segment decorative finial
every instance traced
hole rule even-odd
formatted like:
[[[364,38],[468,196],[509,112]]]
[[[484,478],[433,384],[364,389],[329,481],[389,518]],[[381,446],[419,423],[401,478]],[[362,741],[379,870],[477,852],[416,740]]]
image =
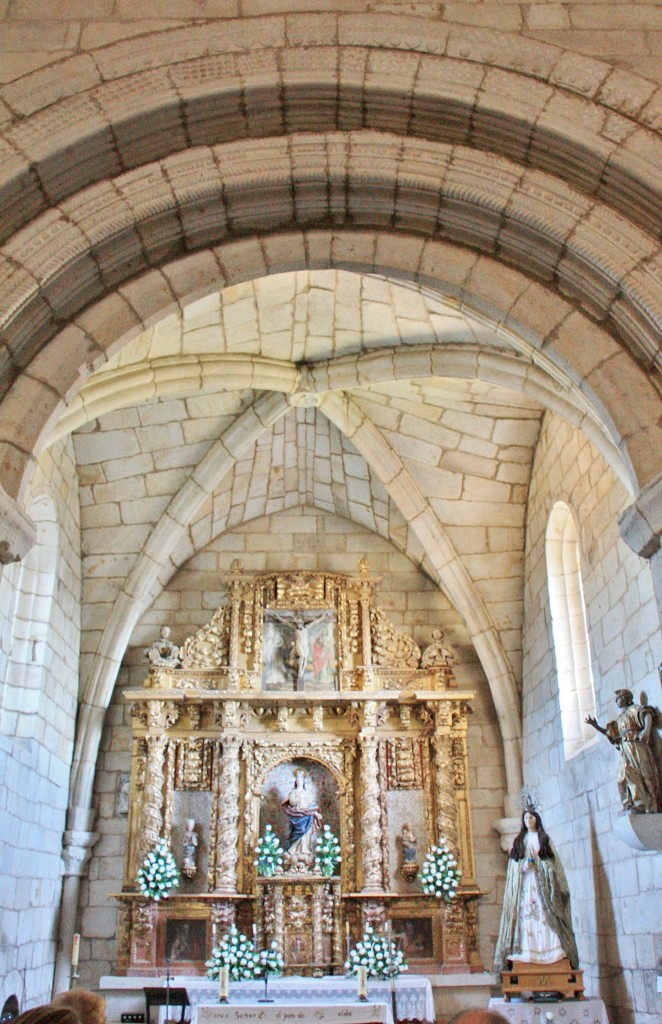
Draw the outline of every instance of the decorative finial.
[[[243,563],[237,558],[232,561],[230,568],[231,573],[236,574],[241,574],[243,571]]]
[[[363,556],[358,563],[358,567],[361,575],[364,576],[369,574],[369,568],[367,556]]]

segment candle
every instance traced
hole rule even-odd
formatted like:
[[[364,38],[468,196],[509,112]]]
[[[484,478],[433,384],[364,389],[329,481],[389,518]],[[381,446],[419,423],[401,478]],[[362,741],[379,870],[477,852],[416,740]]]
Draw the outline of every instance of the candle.
[[[217,931],[217,926],[215,922],[213,922],[212,925],[212,947],[214,948],[216,947]]]
[[[357,994],[359,999],[365,1000],[367,996],[367,966],[358,966],[357,971]]]
[[[254,949],[257,950],[257,927],[255,923],[253,923],[252,928]]]
[[[220,967],[219,976],[219,1000],[227,1000],[229,993],[229,967],[226,965]]]
[[[74,970],[78,965],[79,961],[80,943],[80,933],[75,933],[73,937],[73,943],[71,957],[71,966]]]

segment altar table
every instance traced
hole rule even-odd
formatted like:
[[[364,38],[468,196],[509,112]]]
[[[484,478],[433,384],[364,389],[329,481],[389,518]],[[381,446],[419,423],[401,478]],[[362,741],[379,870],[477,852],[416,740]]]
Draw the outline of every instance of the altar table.
[[[530,1001],[514,1002],[506,1002],[502,999],[492,998],[489,1003],[489,1009],[499,1013],[511,1024],[609,1024],[604,1003],[601,999],[565,1000],[553,1002],[534,1002]]]
[[[393,1024],[390,1008],[383,1002],[362,1002],[352,1004],[344,1002],[330,1003],[249,1003],[221,1004],[209,1005],[203,1004],[193,1009],[192,1024],[308,1024],[313,1021],[317,1024]]]
[[[269,980],[269,994],[274,997],[277,1003],[312,1004],[341,1003],[352,1006],[357,1005],[357,978],[345,976],[328,976],[321,978],[286,976]],[[425,976],[403,974],[396,981],[395,985],[398,1020],[436,1021],[432,989],[429,979]],[[230,982],[229,1004],[256,1003],[263,993],[264,982],[260,980],[249,982]],[[218,990],[218,982],[200,981],[186,986],[192,1008],[215,1001]],[[388,1013],[387,1024],[392,1024],[393,1016],[391,1010],[391,982],[368,979],[367,986],[368,1001],[386,1004]]]

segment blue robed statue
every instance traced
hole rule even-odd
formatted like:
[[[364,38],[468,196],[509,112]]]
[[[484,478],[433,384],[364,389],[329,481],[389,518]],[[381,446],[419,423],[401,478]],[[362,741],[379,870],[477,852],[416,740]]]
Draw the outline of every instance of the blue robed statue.
[[[289,832],[285,845],[287,867],[296,870],[310,870],[314,863],[316,838],[322,824],[322,816],[320,810],[306,786],[306,774],[302,769],[298,769],[295,774],[293,787],[281,806],[289,821]]]

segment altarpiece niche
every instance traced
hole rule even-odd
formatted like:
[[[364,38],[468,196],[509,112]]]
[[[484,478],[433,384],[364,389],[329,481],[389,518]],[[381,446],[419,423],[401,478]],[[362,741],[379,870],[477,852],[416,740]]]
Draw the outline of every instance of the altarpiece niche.
[[[237,561],[223,578],[228,598],[208,623],[165,660],[153,655],[143,688],[125,693],[132,706],[133,750],[124,884],[120,899],[117,973],[158,974],[167,956],[175,972],[202,973],[213,942],[234,923],[261,945],[276,940],[292,973],[341,972],[348,941],[356,941],[367,923],[381,929],[388,922],[416,970],[480,971],[476,911],[479,892],[475,879],[466,745],[467,719],[473,694],[457,690],[450,654],[438,629],[424,651],[393,626],[375,601],[378,578],[370,574],[364,559],[356,575],[316,572],[246,573]],[[447,906],[424,894],[417,876],[425,853],[442,835],[459,857],[463,879],[456,902]],[[167,899],[154,904],[139,894],[135,880],[139,865],[160,837],[167,838],[182,872],[181,887]],[[272,877],[259,877],[255,863],[256,845],[269,825],[284,847],[284,866]],[[342,857],[336,873],[327,878],[315,864],[316,842],[326,824],[339,839]]]

